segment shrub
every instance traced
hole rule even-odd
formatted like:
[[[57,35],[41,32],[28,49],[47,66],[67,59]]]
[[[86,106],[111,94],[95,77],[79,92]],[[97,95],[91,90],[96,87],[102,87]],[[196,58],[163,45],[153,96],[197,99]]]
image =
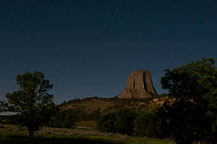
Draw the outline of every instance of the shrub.
[[[140,112],[137,116],[135,122],[135,129],[136,135],[140,136],[157,137],[160,135],[160,131],[159,128],[160,124],[160,120],[156,115],[155,113],[151,112]]]
[[[97,125],[98,129],[105,132],[118,133],[126,134],[131,135],[134,133],[134,122],[136,114],[132,111],[128,109],[122,109],[116,112],[110,113],[109,113],[103,116],[97,123]]]
[[[70,128],[75,125],[75,117],[73,113],[74,112],[67,110],[69,111],[57,111],[53,117],[52,117],[50,122],[49,125],[49,126],[53,127],[64,128]]]

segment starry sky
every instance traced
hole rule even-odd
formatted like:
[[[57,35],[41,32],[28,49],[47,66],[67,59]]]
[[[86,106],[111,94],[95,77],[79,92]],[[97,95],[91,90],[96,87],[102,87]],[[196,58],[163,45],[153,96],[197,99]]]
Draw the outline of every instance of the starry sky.
[[[217,0],[101,0],[1,0],[0,6],[0,100],[6,100],[5,94],[12,91],[17,90],[16,80],[16,75],[37,70],[43,72],[46,76],[54,85],[54,89],[50,92],[55,95],[54,102],[59,103],[75,98],[81,98],[94,96],[105,97],[112,97],[118,95],[125,86],[129,73],[134,70],[140,70],[145,69],[151,72],[154,85],[159,94],[166,92],[165,90],[161,89],[160,80],[164,73],[164,69],[169,68],[171,69],[203,57],[212,57],[217,61]]]

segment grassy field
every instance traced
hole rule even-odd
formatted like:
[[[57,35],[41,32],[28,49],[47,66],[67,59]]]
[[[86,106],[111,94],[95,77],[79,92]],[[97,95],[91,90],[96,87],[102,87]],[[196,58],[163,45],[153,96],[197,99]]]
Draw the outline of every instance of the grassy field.
[[[157,139],[140,137],[136,137],[124,135],[116,134],[104,133],[89,129],[80,129],[79,127],[74,129],[58,128],[51,128],[45,127],[40,130],[35,132],[35,136],[31,143],[36,144],[69,144],[73,143],[74,144],[175,144],[174,142],[169,140],[163,139]],[[18,126],[10,125],[1,125],[0,128],[0,143],[3,144],[22,144],[29,143],[28,134],[28,133],[27,129],[23,127],[19,128]],[[84,126],[84,122],[80,124]]]
[[[82,121],[75,123],[75,125],[76,129],[81,129],[88,130],[97,131],[97,125],[96,121]]]

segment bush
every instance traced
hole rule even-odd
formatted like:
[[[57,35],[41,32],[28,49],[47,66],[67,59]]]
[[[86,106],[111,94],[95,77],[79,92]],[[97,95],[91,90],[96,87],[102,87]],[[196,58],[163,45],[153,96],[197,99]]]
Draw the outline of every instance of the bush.
[[[98,121],[97,122],[97,127],[100,131],[107,132],[115,133],[116,131],[116,117],[115,113],[109,113],[104,116]]]
[[[135,112],[127,109],[123,109],[119,111],[116,114],[117,123],[116,128],[116,132],[119,133],[131,135],[134,133],[134,121],[136,116]]]
[[[106,132],[117,133],[119,133],[131,135],[134,133],[134,122],[136,114],[132,111],[128,109],[122,109],[116,112],[110,113],[109,113],[104,116],[97,122],[97,126],[99,130]]]
[[[75,117],[72,111],[66,110],[68,111],[57,111],[53,117],[52,117],[50,122],[49,125],[49,126],[53,127],[64,128],[70,128],[75,125]]]
[[[135,129],[136,135],[141,136],[155,137],[159,137],[160,133],[159,127],[160,125],[160,120],[156,115],[155,113],[151,112],[140,112],[137,116],[135,122]]]

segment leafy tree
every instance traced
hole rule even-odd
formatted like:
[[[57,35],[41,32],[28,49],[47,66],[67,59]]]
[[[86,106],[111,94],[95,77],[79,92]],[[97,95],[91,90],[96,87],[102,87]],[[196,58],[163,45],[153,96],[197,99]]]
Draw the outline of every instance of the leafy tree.
[[[204,141],[208,143],[217,143],[215,135],[217,131],[217,69],[214,65],[215,61],[211,58],[206,59],[202,57],[202,59],[177,68],[173,70],[166,69],[165,75],[161,80],[162,88],[168,89],[170,100],[167,101],[159,111],[159,115],[164,117],[166,123],[170,129],[173,137],[175,137],[177,143],[184,144],[190,144],[194,141]]]
[[[45,78],[44,74],[38,71],[34,71],[33,73],[28,72],[19,76],[18,74],[16,80],[19,87],[19,89],[18,90],[11,93],[6,94],[6,96],[10,105],[14,107],[14,109],[18,112],[19,120],[20,124],[28,127],[29,135],[31,138],[34,134],[34,131],[38,130],[41,126],[49,121],[49,118],[53,109],[54,105],[53,101],[53,95],[49,94],[48,92],[53,86],[50,82],[49,80],[45,79]]]

